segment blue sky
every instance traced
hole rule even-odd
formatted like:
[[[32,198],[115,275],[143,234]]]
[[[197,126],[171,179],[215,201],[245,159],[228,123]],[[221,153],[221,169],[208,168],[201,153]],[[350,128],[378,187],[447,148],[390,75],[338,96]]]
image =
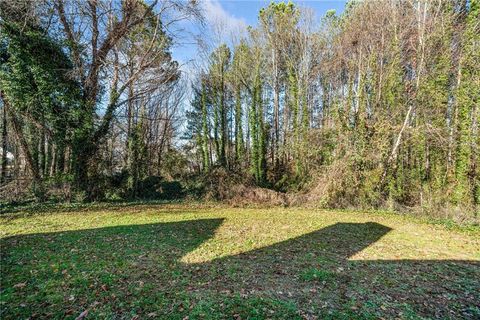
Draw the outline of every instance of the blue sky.
[[[224,10],[236,18],[244,19],[248,25],[256,25],[259,9],[268,5],[270,1],[256,0],[220,0],[219,2]],[[327,10],[332,9],[337,10],[337,13],[341,13],[345,5],[345,1],[336,1],[328,0],[324,1],[319,0],[315,1],[294,1],[301,6],[313,8],[318,16],[322,16]]]
[[[245,28],[249,25],[256,26],[258,21],[258,13],[260,9],[268,5],[271,0],[201,0],[201,4],[206,20],[207,26],[219,21],[223,21],[223,28],[226,34],[232,31],[237,31]],[[300,6],[312,8],[318,18],[324,15],[327,10],[331,9],[335,9],[338,14],[342,12],[345,6],[346,1],[340,0],[309,0],[305,1],[293,1]],[[197,58],[197,48],[192,39],[185,41],[180,45],[173,48],[173,57],[182,64],[186,63]],[[200,31],[191,25],[186,28],[193,33],[206,32]],[[189,66],[184,66],[186,70]]]

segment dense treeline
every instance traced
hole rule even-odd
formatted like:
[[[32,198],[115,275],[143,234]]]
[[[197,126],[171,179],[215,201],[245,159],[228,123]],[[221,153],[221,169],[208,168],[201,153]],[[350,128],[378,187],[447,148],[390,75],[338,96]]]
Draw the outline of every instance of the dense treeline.
[[[284,191],[307,190],[327,206],[357,206],[366,207],[419,206],[435,210],[447,204],[460,207],[464,211],[473,211],[480,201],[479,131],[480,77],[479,71],[480,55],[479,1],[403,1],[361,2],[351,1],[340,16],[329,10],[319,25],[314,23],[308,10],[300,8],[291,3],[272,3],[260,11],[258,27],[249,29],[248,35],[230,48],[223,44],[212,51],[207,68],[203,69],[195,87],[195,94],[189,119],[204,173],[217,165],[233,171],[248,172],[254,176],[257,184]]]
[[[139,184],[146,176],[160,175],[165,161],[176,154],[171,146],[179,111],[184,92],[178,63],[172,60],[170,49],[174,39],[166,27],[200,15],[194,3],[170,1],[152,1],[148,3],[134,0],[116,1],[0,1],[1,16],[0,45],[0,93],[3,106],[2,163],[1,180],[8,181],[11,177],[18,183],[25,179],[27,184],[19,184],[22,190],[31,182],[36,198],[44,199],[50,189],[60,190],[60,197],[84,199],[102,199],[108,190],[122,189],[123,196],[137,196]]]
[[[170,50],[178,34],[169,31],[168,26],[182,20],[201,17],[197,2],[153,1],[54,1],[42,3],[1,1],[0,76],[2,145],[1,178],[3,182],[27,177],[38,199],[46,198],[57,187],[66,198],[145,197],[149,186],[158,189],[157,181],[181,179],[184,184],[205,191],[205,178],[224,179],[219,170],[240,178],[242,183],[297,195],[299,199],[330,207],[419,208],[431,211],[446,209],[462,214],[477,214],[480,203],[480,71],[480,3],[476,0],[412,0],[350,1],[341,15],[329,10],[318,22],[310,10],[291,3],[273,2],[259,12],[257,25],[228,43],[219,43],[211,50],[201,48],[208,58],[192,85],[193,98],[185,113],[186,127],[181,126],[182,103],[186,98],[187,89],[178,64],[171,57]],[[181,127],[188,142],[176,147]]]

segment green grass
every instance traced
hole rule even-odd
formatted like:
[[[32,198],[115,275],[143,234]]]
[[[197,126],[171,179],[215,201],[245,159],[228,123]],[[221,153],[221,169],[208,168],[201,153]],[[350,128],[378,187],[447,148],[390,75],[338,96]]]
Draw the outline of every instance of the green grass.
[[[480,318],[480,230],[477,226],[465,230],[427,224],[410,218],[388,214],[291,209],[236,209],[220,207],[192,208],[180,205],[144,205],[34,214],[19,212],[0,216],[1,266],[0,319],[42,318],[47,319],[74,319],[84,311],[88,312],[86,319],[187,319],[315,319],[362,319],[393,318],[410,319],[433,318]]]
[[[321,281],[325,282],[326,281],[333,281],[335,276],[335,273],[322,269],[314,268],[311,268],[304,270],[302,274],[301,275],[301,279],[305,281]]]

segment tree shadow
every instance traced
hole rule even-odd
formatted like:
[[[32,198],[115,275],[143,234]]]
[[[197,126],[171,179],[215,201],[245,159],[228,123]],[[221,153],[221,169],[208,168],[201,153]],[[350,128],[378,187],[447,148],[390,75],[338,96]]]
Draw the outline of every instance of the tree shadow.
[[[377,223],[367,223],[338,223],[319,230],[260,249],[216,260],[206,264],[205,268],[215,268],[218,274],[228,275],[220,281],[213,282],[217,290],[223,292],[241,292],[246,296],[266,293],[279,299],[295,301],[298,305],[303,306],[303,317],[312,318],[319,314],[336,318],[367,317],[410,317],[421,316],[439,318],[465,318],[480,317],[480,261],[417,259],[419,260],[349,260],[352,256],[378,241],[392,229]]]
[[[1,319],[74,317],[87,308],[93,318],[128,318],[134,315],[158,318],[222,318],[234,316],[264,318],[325,318],[398,317],[423,316],[441,318],[473,318],[479,315],[480,287],[480,265],[479,261],[389,260],[357,261],[349,258],[376,242],[392,229],[377,223],[339,223],[304,235],[255,250],[202,263],[184,264],[180,259],[214,236],[223,219],[205,219],[178,222],[110,227],[52,233],[13,236],[1,240],[2,308]]]

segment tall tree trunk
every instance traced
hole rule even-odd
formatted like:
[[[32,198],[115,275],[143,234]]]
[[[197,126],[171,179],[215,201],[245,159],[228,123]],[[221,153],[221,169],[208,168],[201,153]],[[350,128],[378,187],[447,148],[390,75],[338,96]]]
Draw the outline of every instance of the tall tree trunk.
[[[273,99],[274,105],[274,133],[272,141],[272,151],[273,149],[272,158],[276,170],[279,164],[278,158],[279,138],[279,96],[280,92],[279,88],[278,69],[278,60],[275,48],[272,48],[272,53],[273,75],[273,81],[274,101]]]
[[[202,94],[201,98],[202,108],[202,131],[201,135],[202,143],[203,168],[203,170],[208,172],[210,168],[210,164],[211,160],[209,149],[209,137],[210,135],[208,125],[208,113],[206,101],[206,93],[205,86],[202,82]]]
[[[10,109],[9,103],[6,97],[2,91],[0,91],[0,98],[3,100],[4,106],[7,110],[14,132],[19,142],[21,150],[24,155],[29,169],[32,175],[34,191],[41,201],[43,199],[44,193],[43,183],[37,161],[35,161],[32,155],[27,141],[24,136],[21,123],[14,111]]]
[[[227,139],[227,115],[225,103],[225,83],[223,65],[222,68],[221,80],[220,101],[220,118],[221,134],[220,159],[220,163],[223,167],[227,167],[226,151]]]
[[[7,137],[8,139],[7,130],[7,108],[5,104],[5,102],[3,102],[3,106],[2,125],[2,147],[1,164],[1,168],[0,183],[4,183],[6,178],[7,164],[8,159],[7,156]],[[3,96],[2,99],[3,101]]]
[[[237,163],[241,163],[243,160],[243,146],[242,111],[242,105],[240,87],[237,83],[235,90],[235,156]]]

